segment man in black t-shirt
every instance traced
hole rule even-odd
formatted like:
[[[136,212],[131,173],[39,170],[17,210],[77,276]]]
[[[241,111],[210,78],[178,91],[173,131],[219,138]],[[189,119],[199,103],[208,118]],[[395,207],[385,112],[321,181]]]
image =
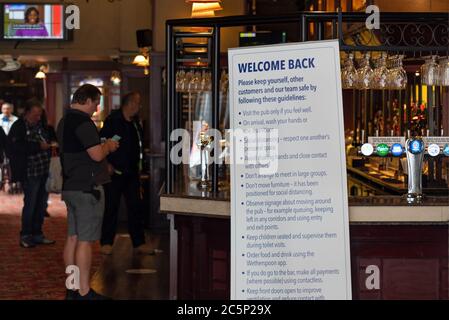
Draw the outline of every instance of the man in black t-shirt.
[[[62,197],[68,208],[68,236],[64,251],[64,257],[66,268],[70,266],[77,266],[79,270],[79,285],[75,284],[75,289],[79,288],[78,292],[74,292],[73,288],[67,288],[66,299],[87,300],[106,299],[90,288],[91,247],[92,243],[100,239],[104,205],[104,193],[102,185],[110,180],[107,172],[105,158],[119,147],[117,142],[110,139],[102,144],[96,127],[91,117],[100,102],[101,93],[95,86],[87,84],[81,87],[74,93],[71,107],[58,125],[57,133],[60,149],[63,172],[63,190]]]

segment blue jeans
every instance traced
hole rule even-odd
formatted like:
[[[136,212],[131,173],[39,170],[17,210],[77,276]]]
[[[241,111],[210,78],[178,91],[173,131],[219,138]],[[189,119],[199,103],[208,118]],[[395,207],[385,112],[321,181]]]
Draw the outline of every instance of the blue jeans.
[[[24,206],[22,212],[22,223],[21,238],[27,238],[31,237],[39,239],[43,237],[42,227],[44,220],[47,199],[46,194],[46,188],[45,188],[47,177],[43,176],[41,177],[30,177],[23,183],[24,199]]]

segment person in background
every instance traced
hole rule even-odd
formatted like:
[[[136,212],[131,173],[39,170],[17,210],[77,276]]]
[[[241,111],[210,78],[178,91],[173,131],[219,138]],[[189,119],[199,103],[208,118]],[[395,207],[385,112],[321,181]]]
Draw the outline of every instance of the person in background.
[[[21,189],[20,182],[11,182],[10,165],[9,160],[6,153],[2,162],[2,177],[4,181],[3,186],[8,192],[12,194],[16,194],[21,193]],[[0,105],[2,106],[1,110],[2,112],[0,122],[1,120],[1,126],[7,136],[12,126],[19,118],[13,114],[14,108],[13,104],[4,102]],[[6,188],[6,184],[8,185]]]
[[[24,206],[22,212],[22,229],[20,235],[20,246],[24,248],[32,248],[39,244],[48,245],[56,242],[48,239],[43,234],[42,227],[44,222],[45,200],[45,186],[48,175],[50,159],[50,146],[48,139],[48,134],[41,124],[41,117],[43,109],[38,100],[28,100],[23,118],[16,121],[12,126],[8,136],[8,153],[10,160],[12,175],[12,182],[22,182],[24,193]]]
[[[1,113],[2,111],[0,122],[2,128],[5,134],[8,135],[11,128],[14,123],[19,118],[13,115],[14,108],[11,103],[1,102]],[[8,187],[4,189],[7,190],[11,193],[16,193],[20,190],[19,183],[11,183],[10,169],[9,160],[6,154],[6,148],[4,151],[4,155],[0,163],[2,168],[1,176],[2,184],[2,189],[6,184],[7,181]]]
[[[1,118],[1,126],[3,129],[6,135],[8,135],[11,128],[15,121],[19,120],[18,119],[17,117],[13,115],[14,106],[10,103],[3,103],[1,107],[1,113],[2,111]]]
[[[6,149],[7,137],[4,131],[0,127],[0,190],[4,190],[3,189],[5,185],[5,178],[6,180],[7,176],[5,173],[6,166],[4,162],[6,158]]]
[[[54,127],[48,124],[48,122],[47,115],[45,110],[44,109],[41,118],[41,123],[43,128],[48,134],[48,140],[49,142],[52,147],[52,151],[56,149],[55,148],[57,144],[57,140],[56,133]],[[47,189],[46,191],[45,198],[46,196],[45,205],[45,217],[50,217],[50,214],[48,213],[48,209],[49,193]]]
[[[111,139],[101,143],[97,128],[91,118],[100,102],[101,94],[100,90],[93,85],[87,84],[77,89],[73,96],[71,107],[66,113],[58,125],[57,130],[63,176],[63,185],[62,198],[67,205],[68,235],[64,250],[64,261],[66,266],[77,266],[79,270],[79,291],[66,288],[66,300],[106,300],[107,298],[95,292],[90,286],[90,272],[92,256],[92,244],[100,239],[102,222],[104,211],[104,197],[103,184],[110,182],[105,161],[106,157],[117,149],[119,144]]]
[[[25,25],[19,25],[15,33],[16,37],[48,37],[49,35],[47,30],[45,24],[40,22],[40,14],[36,7],[31,7],[26,10],[25,15]]]
[[[7,168],[6,147],[6,135],[4,130],[2,126],[2,129],[0,129],[0,190],[4,190],[5,188],[5,180],[9,180],[7,178],[7,173],[9,172]],[[3,99],[0,99],[0,110],[1,112],[1,108],[5,102]],[[0,124],[3,124],[1,119],[0,118]],[[2,118],[3,118],[3,114],[1,114],[1,118]]]
[[[101,252],[108,255],[112,253],[112,248],[117,228],[118,212],[122,195],[124,196],[126,202],[128,217],[128,231],[132,240],[132,244],[136,252],[146,254],[154,254],[154,250],[145,244],[144,222],[142,208],[143,207],[140,192],[140,174],[142,169],[143,151],[143,131],[137,119],[141,104],[141,97],[139,93],[135,92],[131,92],[123,97],[120,109],[111,113],[106,119],[103,127],[100,133],[100,137],[109,139],[115,136],[120,136],[120,146],[114,154],[109,155],[107,159],[111,176],[111,183],[105,185],[105,195],[106,199],[105,212],[102,229],[101,244]]]
[[[6,151],[6,143],[7,137],[3,130],[1,128],[0,131],[0,164],[3,163],[4,156]],[[1,180],[2,177],[0,176],[0,185],[2,181]],[[0,174],[1,175],[1,172]]]

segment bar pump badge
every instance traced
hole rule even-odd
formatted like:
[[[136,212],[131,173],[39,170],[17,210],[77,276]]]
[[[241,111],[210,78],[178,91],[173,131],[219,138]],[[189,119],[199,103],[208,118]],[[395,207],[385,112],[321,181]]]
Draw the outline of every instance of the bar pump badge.
[[[449,144],[446,144],[443,149],[443,153],[445,156],[449,156]]]
[[[392,155],[396,157],[400,157],[403,153],[403,148],[401,144],[397,143],[396,143],[392,145],[391,149]]]
[[[423,153],[424,146],[423,142],[420,140],[412,140],[409,144],[409,151],[413,154],[420,154],[422,151]]]
[[[387,144],[382,143],[382,144],[377,145],[377,154],[382,157],[386,157],[387,156],[389,152],[389,148]]]
[[[369,143],[366,143],[362,145],[361,149],[361,153],[365,156],[371,156],[373,154],[374,150],[374,149],[373,145]]]
[[[428,150],[428,154],[433,157],[435,157],[439,155],[440,151],[440,147],[436,144],[430,144],[427,149]]]

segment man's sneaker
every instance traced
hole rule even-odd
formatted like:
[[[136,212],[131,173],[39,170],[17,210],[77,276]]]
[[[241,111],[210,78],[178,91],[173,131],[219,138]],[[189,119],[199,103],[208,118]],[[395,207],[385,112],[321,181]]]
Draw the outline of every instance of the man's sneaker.
[[[155,254],[155,250],[148,245],[144,244],[139,246],[133,249],[138,253],[141,254],[153,255]]]
[[[73,290],[66,289],[66,293],[65,300],[76,300],[77,296],[78,296],[78,292]]]
[[[76,292],[77,295],[75,300],[113,300],[110,298],[99,294],[92,289],[91,288],[87,294],[83,296],[78,292]]]
[[[111,255],[112,253],[113,247],[110,245],[105,245],[101,246],[100,252],[105,255]]]
[[[34,248],[36,245],[33,241],[31,237],[21,237],[20,242],[20,246],[23,248]]]
[[[33,236],[33,238],[32,239],[35,244],[40,245],[51,245],[56,243],[54,242],[56,241],[45,238],[45,236],[41,235],[43,236]]]

